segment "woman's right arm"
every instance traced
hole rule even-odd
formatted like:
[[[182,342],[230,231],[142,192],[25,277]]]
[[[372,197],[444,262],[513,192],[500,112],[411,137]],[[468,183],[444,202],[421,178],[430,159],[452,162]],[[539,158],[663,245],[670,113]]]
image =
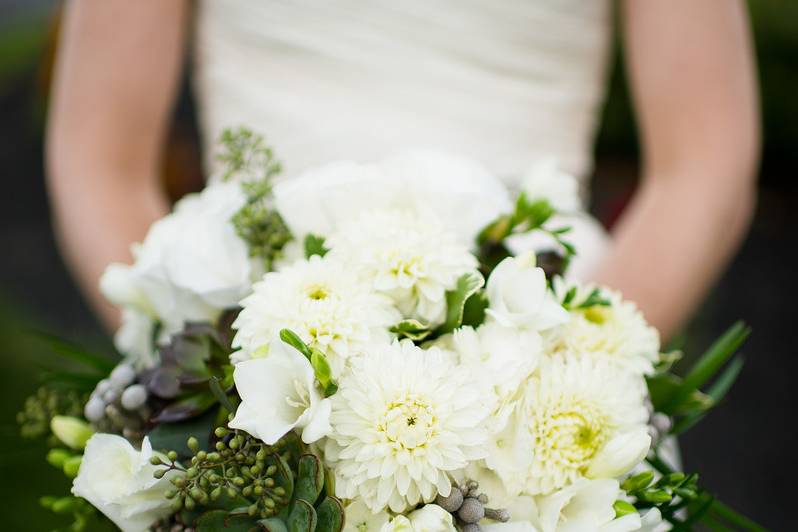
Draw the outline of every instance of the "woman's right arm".
[[[180,76],[189,6],[187,0],[73,0],[65,4],[47,127],[47,164],[48,184],[58,239],[68,266],[93,307],[106,324],[113,327],[118,323],[117,311],[101,297],[98,285],[100,276],[110,262],[130,262],[130,244],[142,240],[151,222],[167,213],[168,203],[159,180],[161,153]]]

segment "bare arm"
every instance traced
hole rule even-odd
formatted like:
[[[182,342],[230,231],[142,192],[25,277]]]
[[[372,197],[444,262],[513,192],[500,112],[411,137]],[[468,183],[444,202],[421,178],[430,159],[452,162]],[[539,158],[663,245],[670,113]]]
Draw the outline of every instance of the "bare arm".
[[[617,288],[640,305],[647,318],[667,337],[683,324],[737,248],[747,229],[755,201],[755,177],[759,151],[759,122],[754,63],[744,2],[733,0],[628,0],[624,5],[627,66],[636,106],[644,157],[643,183],[614,233],[612,251],[597,275],[598,281]]]
[[[98,290],[98,280],[105,267],[112,261],[130,262],[130,244],[143,238],[151,222],[164,214],[169,209],[158,176],[161,151],[178,80],[182,56],[187,5],[186,0],[73,0],[66,4],[58,52],[47,133],[47,162],[48,184],[60,243],[68,264],[91,304],[109,325],[114,326],[118,319],[115,309],[105,302]]]

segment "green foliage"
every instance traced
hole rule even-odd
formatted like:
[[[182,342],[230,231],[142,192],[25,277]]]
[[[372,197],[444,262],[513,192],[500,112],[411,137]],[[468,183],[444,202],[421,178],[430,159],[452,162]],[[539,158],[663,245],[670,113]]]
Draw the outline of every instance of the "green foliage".
[[[324,467],[318,457],[308,453],[306,447],[295,433],[289,433],[274,445],[268,445],[241,431],[218,427],[214,432],[215,441],[212,452],[203,449],[195,438],[189,438],[184,445],[193,452],[186,468],[178,464],[178,452],[169,451],[167,463],[155,456],[152,464],[165,466],[154,473],[158,479],[170,472],[170,480],[174,487],[166,496],[173,501],[174,521],[187,524],[193,523],[198,531],[232,530],[267,530],[278,532],[295,530],[329,532],[340,532],[343,525],[343,504],[328,493]]]
[[[681,532],[693,530],[693,525],[701,523],[715,530],[733,530],[757,532],[765,532],[764,528],[742,515],[732,510],[703,488],[698,485],[698,476],[694,474],[689,475],[674,471],[655,452],[646,459],[660,476],[655,482],[653,472],[647,471],[624,480],[621,487],[634,499],[634,506],[639,509],[657,507],[665,520],[673,526],[672,530]]]
[[[61,497],[49,496],[42,497],[39,502],[42,507],[56,514],[69,516],[73,521],[69,526],[62,530],[70,532],[77,532],[107,530],[111,529],[111,522],[100,513],[89,503],[84,499],[70,495]]]
[[[587,297],[577,300],[578,288],[575,286],[568,290],[562,302],[562,306],[568,310],[584,310],[596,306],[611,306],[611,301],[604,296],[600,288],[594,288]]]
[[[742,369],[743,361],[739,355],[726,365],[749,334],[751,329],[739,321],[731,327],[714,343],[710,347],[687,372],[683,379],[667,372],[670,363],[660,368],[658,373],[647,378],[649,393],[655,411],[676,418],[670,434],[678,434],[690,428],[702,418],[723,399]],[[699,388],[714,378],[713,383],[704,394]]]
[[[425,324],[418,320],[410,318],[401,321],[390,328],[390,331],[396,334],[400,338],[407,338],[415,342],[419,342],[424,340],[433,332],[429,325]]]
[[[89,396],[85,393],[47,385],[39,388],[36,393],[27,398],[22,409],[17,415],[17,421],[20,426],[21,435],[25,438],[38,438],[47,437],[52,446],[57,444],[57,440],[52,436],[50,426],[53,417],[60,416],[81,417],[83,412],[83,406]]]
[[[262,137],[245,128],[224,130],[220,140],[223,150],[218,157],[225,167],[223,179],[228,180],[234,178],[240,180],[246,199],[244,206],[233,216],[232,221],[238,235],[247,243],[251,256],[262,258],[266,271],[271,270],[274,260],[280,256],[283,248],[292,238],[290,233],[282,218],[272,205],[272,180],[281,170],[280,163],[275,160],[271,148],[267,145]]]
[[[484,278],[478,272],[469,272],[464,274],[458,279],[454,289],[446,292],[447,311],[445,323],[436,331],[440,334],[445,334],[450,332],[462,325],[467,300],[476,294],[484,286],[485,282]]]
[[[304,240],[305,257],[309,259],[313,255],[325,256],[329,249],[324,246],[325,242],[325,238],[321,236],[311,234],[307,234]]]
[[[483,268],[483,273],[487,276],[500,261],[512,255],[505,245],[505,240],[512,235],[534,231],[541,231],[549,235],[561,248],[564,255],[562,265],[563,271],[567,268],[567,264],[576,253],[575,248],[563,237],[570,231],[570,227],[550,228],[545,225],[557,212],[548,200],[539,198],[530,198],[522,191],[517,198],[514,211],[509,214],[502,215],[482,229],[478,235],[476,240],[479,250],[478,255]]]

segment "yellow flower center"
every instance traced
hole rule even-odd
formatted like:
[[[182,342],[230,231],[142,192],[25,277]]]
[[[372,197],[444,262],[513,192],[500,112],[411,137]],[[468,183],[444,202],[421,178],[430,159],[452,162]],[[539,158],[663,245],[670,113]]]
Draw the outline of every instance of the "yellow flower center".
[[[433,409],[422,399],[411,395],[406,396],[387,405],[386,410],[378,430],[384,434],[386,439],[393,444],[395,450],[411,450],[424,447],[436,433],[437,418]]]
[[[306,291],[307,295],[310,299],[317,300],[321,300],[326,299],[329,295],[329,291],[328,287],[320,284],[314,284],[307,287]]]
[[[575,399],[558,404],[543,406],[534,413],[531,428],[534,439],[535,460],[540,463],[548,463],[573,472],[584,473],[598,450],[607,442],[607,421],[604,413],[590,403]]]

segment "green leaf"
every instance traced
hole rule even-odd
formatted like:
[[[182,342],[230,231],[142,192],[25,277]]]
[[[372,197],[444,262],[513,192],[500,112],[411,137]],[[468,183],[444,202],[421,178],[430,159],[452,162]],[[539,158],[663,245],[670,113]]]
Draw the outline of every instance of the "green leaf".
[[[686,417],[676,422],[669,433],[676,435],[680,434],[691,428],[700,421],[708,412],[712,408],[718,404],[725,396],[741,372],[744,362],[743,357],[738,355],[732,361],[724,370],[708,390],[707,397],[711,399],[711,405],[707,408]]]
[[[286,525],[281,519],[275,518],[266,518],[258,521],[259,527],[267,532],[288,532],[288,529]]]
[[[305,356],[309,360],[311,359],[312,355],[311,349],[307,346],[297,334],[289,329],[282,329],[280,332],[280,337],[283,342],[293,347]]]
[[[463,320],[465,305],[466,301],[480,289],[484,284],[484,278],[477,272],[469,272],[464,274],[458,279],[454,290],[446,292],[447,311],[445,323],[437,330],[441,334],[445,334],[451,332],[462,324]]]
[[[295,485],[295,480],[290,466],[286,460],[278,453],[274,453],[272,456],[277,467],[277,472],[279,475],[279,480],[276,482],[286,491],[286,498],[291,499],[293,496]]]
[[[316,255],[324,257],[329,250],[329,249],[324,246],[325,242],[325,237],[312,234],[306,234],[304,241],[304,250],[306,259],[309,259],[311,256]]]
[[[220,377],[213,376],[208,382],[211,391],[219,403],[230,413],[234,413],[236,409],[222,387]]]
[[[489,305],[489,302],[485,290],[480,289],[466,300],[463,312],[462,325],[468,325],[476,328],[485,321],[486,312],[485,312]]]
[[[319,506],[316,508],[317,516],[317,521],[316,532],[341,532],[344,525],[344,508],[340,500],[334,497],[326,496]]]
[[[295,484],[294,497],[297,500],[304,500],[311,504],[315,503],[324,486],[324,469],[318,457],[312,454],[306,454],[300,457],[298,468],[298,472]]]
[[[418,320],[410,318],[401,321],[390,328],[390,331],[396,334],[401,338],[407,338],[414,341],[422,341],[432,333],[432,331],[428,325],[423,323]]]
[[[287,527],[289,532],[314,532],[317,521],[317,516],[314,507],[304,499],[297,499],[295,502],[287,520]]]
[[[715,499],[710,508],[710,513],[720,519],[734,526],[736,530],[745,530],[753,532],[768,532],[765,528],[752,520],[730,508],[719,500]]]
[[[249,516],[238,514],[231,514],[224,510],[211,510],[200,515],[194,524],[198,532],[214,532],[222,530],[230,532],[247,532],[253,527],[257,525],[257,521]]]
[[[529,231],[541,227],[556,211],[547,199],[529,199],[525,192],[520,193],[516,202],[516,209],[513,218],[513,226],[525,225],[524,230]]]
[[[38,331],[32,331],[33,336],[44,342],[57,354],[72,361],[91,368],[104,376],[111,372],[117,363],[105,356],[93,353],[75,344],[47,333]]]
[[[212,409],[200,416],[176,423],[160,423],[148,435],[153,449],[161,451],[175,450],[182,456],[189,456],[193,454],[187,446],[186,441],[191,436],[197,438],[201,449],[206,451],[210,450],[210,435],[214,427],[216,409]]]
[[[741,322],[737,322],[724,333],[701,357],[685,377],[680,388],[665,406],[665,408],[673,408],[713,377],[722,366],[736,351],[750,333],[750,329]]]

